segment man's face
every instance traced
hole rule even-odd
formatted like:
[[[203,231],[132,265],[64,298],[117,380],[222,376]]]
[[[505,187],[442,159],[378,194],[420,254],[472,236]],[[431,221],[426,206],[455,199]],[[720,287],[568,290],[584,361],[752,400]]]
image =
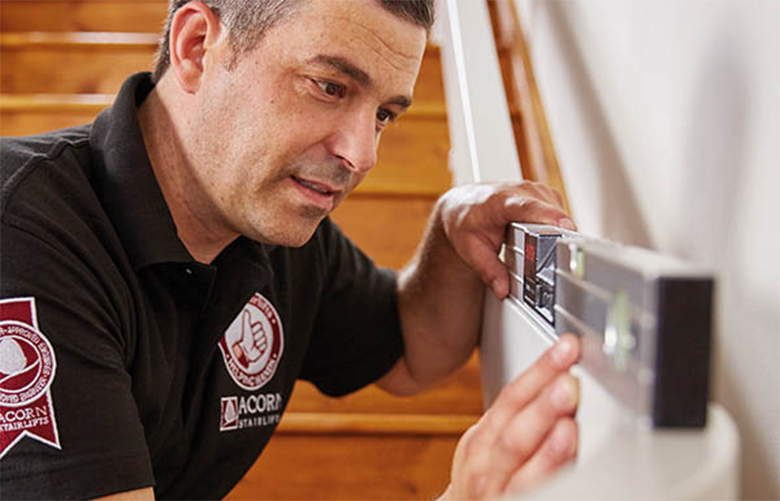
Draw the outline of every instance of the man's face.
[[[200,108],[191,129],[198,131],[187,158],[195,171],[201,196],[192,197],[196,212],[207,211],[220,226],[259,241],[299,247],[310,238],[320,221],[338,205],[375,164],[378,143],[382,130],[408,107],[426,43],[425,30],[384,10],[378,2],[363,0],[314,0],[304,3],[292,18],[270,30],[257,48],[241,56],[233,70],[227,70],[230,50],[214,50],[211,62],[207,60],[199,93]]]

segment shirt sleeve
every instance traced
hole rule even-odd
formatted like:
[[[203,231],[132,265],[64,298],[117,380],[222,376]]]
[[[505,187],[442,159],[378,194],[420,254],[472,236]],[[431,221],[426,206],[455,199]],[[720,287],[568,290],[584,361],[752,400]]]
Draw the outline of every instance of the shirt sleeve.
[[[340,396],[357,390],[379,379],[391,369],[404,351],[397,300],[396,275],[392,270],[380,268],[348,239],[330,219],[326,219],[318,230],[316,237],[322,253],[324,265],[322,270],[323,292],[312,338],[304,363],[301,377],[314,383],[320,391],[331,396]]]
[[[151,463],[132,390],[132,382],[128,370],[128,330],[118,314],[118,298],[90,265],[90,256],[79,255],[77,242],[40,236],[29,228],[10,224],[4,216],[0,255],[0,297],[5,304],[14,304],[17,298],[33,298],[38,335],[49,342],[53,356],[49,362],[29,347],[23,338],[10,336],[10,330],[4,328],[0,339],[1,375],[0,391],[18,386],[2,387],[19,379],[29,367],[35,377],[34,363],[52,368],[53,375],[47,391],[50,423],[54,426],[46,441],[25,417],[39,417],[47,413],[40,399],[32,402],[33,413],[18,412],[20,407],[2,406],[2,420],[4,437],[0,469],[3,499],[49,499],[90,498],[154,485]],[[6,307],[0,319],[4,327],[10,326]],[[17,440],[9,445],[6,439]]]

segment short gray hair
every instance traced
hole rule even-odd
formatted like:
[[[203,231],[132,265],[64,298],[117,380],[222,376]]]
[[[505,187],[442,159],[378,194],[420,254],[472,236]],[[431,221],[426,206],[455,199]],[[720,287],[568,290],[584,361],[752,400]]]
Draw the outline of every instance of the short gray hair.
[[[234,65],[240,56],[257,46],[267,31],[279,23],[292,17],[297,9],[305,0],[202,0],[220,19],[229,30],[229,42],[234,55],[230,65]],[[365,0],[369,1],[379,1],[384,8],[400,18],[424,28],[429,33],[434,21],[434,0]],[[168,14],[163,33],[159,43],[153,77],[154,82],[158,82],[170,65],[170,32],[172,20],[177,10],[192,0],[170,0]]]

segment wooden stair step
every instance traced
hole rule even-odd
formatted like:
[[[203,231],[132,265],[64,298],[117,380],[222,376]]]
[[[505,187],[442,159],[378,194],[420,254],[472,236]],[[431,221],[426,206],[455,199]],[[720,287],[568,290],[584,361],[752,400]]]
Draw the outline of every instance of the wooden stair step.
[[[108,94],[116,93],[126,77],[138,71],[149,71],[153,68],[158,36],[151,33],[89,33],[5,32],[0,34],[0,53],[3,63],[0,67],[0,87],[3,93],[48,94],[77,94],[81,93]],[[424,57],[415,91],[415,100],[443,104],[444,100],[439,47],[429,46]]]
[[[479,415],[420,415],[286,412],[275,434],[259,459],[225,499],[231,500],[310,499],[336,500],[341,499],[432,499],[443,492],[449,481],[449,470],[456,445],[463,433],[478,420]]]
[[[366,500],[433,499],[443,493],[449,481],[451,462],[459,437],[436,435],[427,436],[359,435],[346,435],[278,434],[273,437],[261,456],[249,471],[225,499],[230,500],[300,500],[309,499],[332,500]]]
[[[167,0],[42,0],[1,0],[0,5],[0,31],[6,32],[11,31],[96,31],[141,32],[155,33],[160,31],[167,14]]]
[[[451,186],[451,176],[446,166],[449,144],[446,116],[443,107],[416,105],[395,124],[390,125],[383,135],[378,156],[379,160],[377,165],[358,188],[360,192],[392,194],[440,195]],[[48,95],[35,96],[9,95],[0,95],[0,136],[22,136],[79,125],[93,121],[95,116],[113,101],[113,96],[92,94],[64,96]]]
[[[414,436],[440,436],[459,437],[479,419],[479,415],[445,414],[434,415],[420,414],[389,414],[342,412],[338,413],[296,412],[288,411],[284,415],[275,432],[282,435],[339,435]]]
[[[140,71],[149,71],[153,68],[157,37],[153,34],[124,33],[1,33],[0,38],[0,53],[3,63],[0,67],[0,87],[3,93],[26,93],[77,94],[82,93],[115,94],[127,76]]]
[[[24,95],[20,94],[0,94],[0,136],[25,136],[80,125],[90,122],[105,108],[113,102],[114,96],[101,94],[56,95],[46,94]]]
[[[447,414],[470,415],[479,415],[482,411],[482,402],[478,358],[476,354],[462,368],[441,384],[419,395],[411,397],[399,397],[390,395],[374,385],[365,388],[355,393],[339,398],[331,398],[323,395],[310,383],[303,381],[297,383],[288,407],[288,411],[309,413],[344,412],[351,412],[363,414],[414,414],[437,415]]]

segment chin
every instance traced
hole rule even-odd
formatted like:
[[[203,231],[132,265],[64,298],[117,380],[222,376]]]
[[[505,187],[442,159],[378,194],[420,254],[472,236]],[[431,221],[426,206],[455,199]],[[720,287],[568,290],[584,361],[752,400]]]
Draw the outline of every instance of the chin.
[[[324,217],[320,217],[314,221],[310,220],[302,221],[288,221],[269,227],[261,227],[257,226],[253,227],[251,232],[244,233],[249,238],[264,244],[285,246],[286,247],[302,247],[310,240]]]
[[[281,245],[283,246],[296,248],[304,246],[310,240],[314,233],[314,230],[304,235],[297,235],[284,239],[275,245]]]

